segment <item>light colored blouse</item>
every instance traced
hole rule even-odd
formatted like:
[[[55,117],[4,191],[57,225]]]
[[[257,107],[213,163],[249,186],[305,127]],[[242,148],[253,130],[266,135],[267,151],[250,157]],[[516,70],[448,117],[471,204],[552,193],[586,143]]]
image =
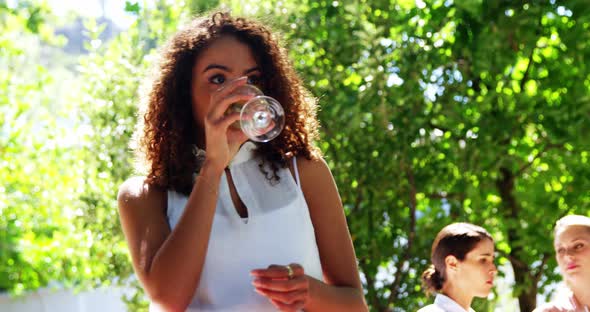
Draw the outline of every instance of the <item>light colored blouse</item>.
[[[295,179],[287,167],[278,170],[279,181],[270,182],[259,168],[260,160],[254,156],[255,144],[246,141],[230,163],[229,168],[237,193],[247,208],[248,217],[243,219],[237,212],[231,198],[227,177],[224,172],[220,184],[218,198],[210,236],[208,248],[198,287],[187,311],[276,311],[275,307],[264,297],[256,292],[252,283],[253,277],[249,274],[252,269],[265,268],[272,264],[285,265],[296,262],[302,265],[307,275],[322,280],[323,275],[313,226],[306,201],[300,186],[296,160],[293,160]],[[175,228],[185,208],[188,198],[182,194],[169,190],[168,195],[167,217],[170,228]],[[265,171],[272,173],[271,169],[267,167]]]
[[[542,305],[538,307],[533,311],[537,312],[590,312],[588,307],[581,304],[575,297],[573,292],[569,289],[564,289],[559,291],[556,297],[550,302]]]
[[[462,307],[459,304],[449,297],[442,294],[437,294],[434,303],[430,305],[424,307],[416,312],[476,312],[470,308],[469,311],[466,310]]]

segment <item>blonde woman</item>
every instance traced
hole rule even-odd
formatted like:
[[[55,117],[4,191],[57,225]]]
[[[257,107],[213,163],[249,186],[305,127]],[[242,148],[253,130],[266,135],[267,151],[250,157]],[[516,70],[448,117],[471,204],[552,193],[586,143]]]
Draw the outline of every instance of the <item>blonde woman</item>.
[[[551,302],[538,307],[534,312],[590,312],[590,217],[579,215],[570,215],[562,218],[556,222],[554,233],[554,244],[557,261],[567,289],[563,291]]]

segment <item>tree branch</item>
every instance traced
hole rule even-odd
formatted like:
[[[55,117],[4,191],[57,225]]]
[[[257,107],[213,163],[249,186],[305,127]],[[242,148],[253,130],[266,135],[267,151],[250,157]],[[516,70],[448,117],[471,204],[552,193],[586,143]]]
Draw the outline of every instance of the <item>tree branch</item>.
[[[539,158],[546,152],[550,149],[553,148],[563,147],[563,143],[548,143],[541,151],[536,154],[530,162],[528,162],[524,165],[516,172],[515,176],[517,176],[517,177],[521,175],[533,164],[535,160]]]
[[[550,259],[550,257],[549,253],[543,253],[542,261],[537,271],[533,276],[534,276],[534,281],[536,285],[544,273],[544,267],[549,259]]]
[[[452,193],[440,192],[438,193],[431,193],[426,195],[427,198],[432,199],[443,199],[460,198],[464,198],[466,194],[462,193]]]
[[[533,56],[534,52],[536,49],[536,44],[531,50],[528,59],[528,63],[520,83],[520,84],[521,93],[528,78],[531,66],[533,62]]]
[[[411,167],[406,166],[402,160],[401,166],[403,171],[405,171],[409,185],[409,199],[410,217],[410,221],[408,237],[408,241],[402,255],[399,259],[398,263],[396,263],[396,269],[393,282],[389,285],[390,294],[387,306],[391,305],[397,299],[401,282],[401,278],[403,266],[410,259],[411,251],[415,239],[416,225],[416,209],[417,205],[416,194],[417,193],[414,174]]]
[[[527,267],[528,265],[511,255],[511,254],[501,250],[498,250],[499,253],[506,258],[513,264],[516,264],[520,266]]]

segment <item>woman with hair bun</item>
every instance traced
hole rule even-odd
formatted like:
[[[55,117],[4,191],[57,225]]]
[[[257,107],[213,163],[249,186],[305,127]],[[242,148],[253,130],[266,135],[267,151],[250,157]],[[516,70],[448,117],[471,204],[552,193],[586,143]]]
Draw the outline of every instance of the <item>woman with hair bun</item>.
[[[493,286],[493,282],[497,269],[494,263],[494,242],[492,237],[484,228],[468,223],[453,223],[443,228],[438,234],[432,246],[431,258],[432,264],[422,275],[423,285],[428,294],[437,293],[434,303],[422,308],[417,312],[460,312],[473,311],[470,306],[474,297],[487,297]]]

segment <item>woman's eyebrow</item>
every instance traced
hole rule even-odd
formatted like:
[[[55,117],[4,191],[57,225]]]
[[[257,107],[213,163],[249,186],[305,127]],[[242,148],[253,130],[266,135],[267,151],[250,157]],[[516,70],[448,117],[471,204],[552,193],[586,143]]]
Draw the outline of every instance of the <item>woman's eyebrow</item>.
[[[564,245],[567,245],[572,244],[578,242],[588,242],[588,240],[583,237],[577,237],[572,239],[567,242],[566,242],[555,244],[555,249],[559,248],[560,247],[564,247]]]
[[[208,65],[203,71],[203,73],[209,71],[207,70],[216,69],[220,69],[226,71],[231,71],[229,67],[222,65],[213,63],[213,64]]]
[[[570,243],[579,242],[577,241],[587,242],[588,240],[583,237],[577,237],[575,238],[571,240],[570,239]]]
[[[260,68],[258,66],[254,66],[256,67],[253,67],[249,69],[248,69],[245,71],[244,72],[245,75],[255,71],[260,71]]]

